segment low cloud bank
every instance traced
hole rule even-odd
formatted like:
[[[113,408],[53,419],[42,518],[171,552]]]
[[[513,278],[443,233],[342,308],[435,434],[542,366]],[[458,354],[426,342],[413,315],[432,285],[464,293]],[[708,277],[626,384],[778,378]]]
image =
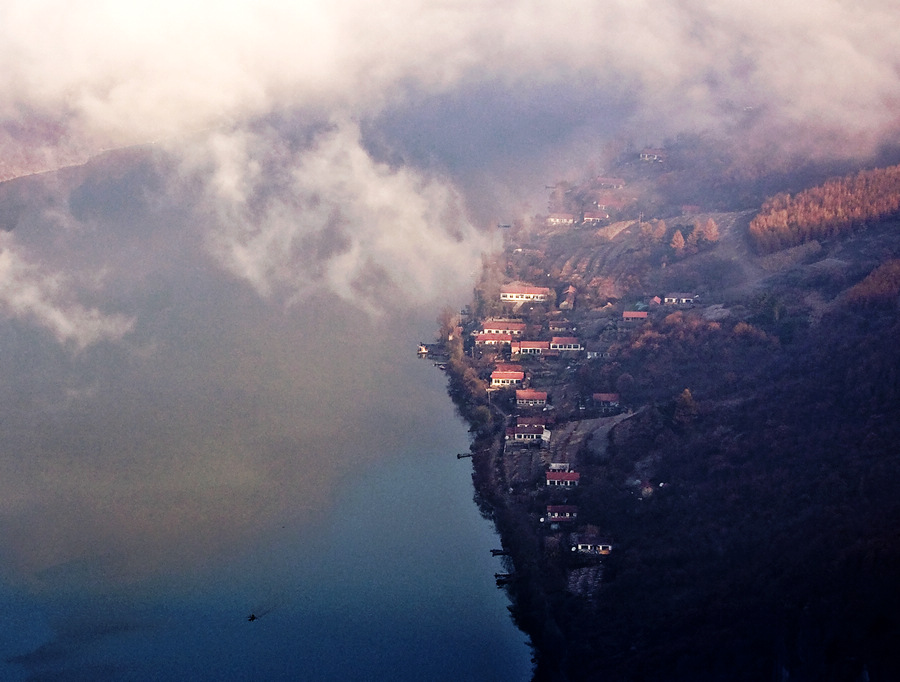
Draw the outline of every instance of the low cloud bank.
[[[59,342],[81,350],[100,341],[119,340],[134,327],[134,319],[125,315],[105,313],[96,308],[84,306],[73,297],[72,292],[76,284],[73,278],[61,272],[47,272],[38,265],[30,262],[11,234],[3,232],[0,236],[0,312],[12,317],[35,323],[51,332]]]

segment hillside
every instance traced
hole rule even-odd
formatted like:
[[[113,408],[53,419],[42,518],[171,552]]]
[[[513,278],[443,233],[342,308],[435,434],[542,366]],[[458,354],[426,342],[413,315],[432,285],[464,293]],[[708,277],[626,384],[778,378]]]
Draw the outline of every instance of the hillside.
[[[488,319],[521,319],[535,344],[565,326],[585,350],[524,356],[512,346],[479,346],[468,333],[454,369],[467,374],[455,393],[474,426],[478,495],[500,529],[515,579],[508,583],[516,618],[536,646],[536,680],[844,680],[900,678],[900,593],[894,581],[900,569],[900,416],[900,281],[900,223],[884,221],[861,232],[798,245],[767,256],[756,255],[747,232],[754,211],[719,212],[681,218],[625,220],[600,226],[526,227],[513,234],[501,255],[486,261],[465,332],[475,332]],[[505,388],[486,395],[483,386],[497,362],[521,364],[529,386],[548,395],[546,408],[522,408]],[[509,305],[499,300],[500,287],[514,280],[550,288],[551,301]],[[550,438],[541,445],[510,445],[511,424],[537,414]],[[544,474],[554,461],[581,476],[577,487],[544,486]],[[568,551],[587,537],[604,538],[610,552]],[[669,292],[689,292],[689,303],[664,303]],[[551,522],[562,509],[578,517]],[[506,444],[489,436],[508,428]],[[716,229],[696,237],[712,219]],[[625,320],[627,310],[646,316]]]

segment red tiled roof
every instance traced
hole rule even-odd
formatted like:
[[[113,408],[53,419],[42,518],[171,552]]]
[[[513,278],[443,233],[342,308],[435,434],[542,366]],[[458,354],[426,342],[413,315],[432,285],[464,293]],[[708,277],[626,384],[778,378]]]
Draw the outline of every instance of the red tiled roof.
[[[485,322],[483,325],[483,330],[499,330],[499,333],[507,332],[524,331],[527,325],[523,322]]]
[[[594,401],[607,402],[618,402],[621,396],[617,393],[594,393],[592,397]]]
[[[577,481],[581,478],[579,472],[549,471],[546,474],[546,480],[569,481]]]
[[[522,341],[517,343],[519,343],[519,347],[524,348],[536,348],[549,349],[550,341]]]
[[[501,287],[501,294],[540,294],[549,295],[549,288],[518,284],[509,284]]]
[[[489,342],[490,341],[506,343],[511,342],[512,338],[511,334],[491,333],[480,333],[475,335],[475,342],[476,344]]]
[[[506,379],[523,380],[525,375],[524,372],[518,371],[495,371],[491,375],[491,379]]]

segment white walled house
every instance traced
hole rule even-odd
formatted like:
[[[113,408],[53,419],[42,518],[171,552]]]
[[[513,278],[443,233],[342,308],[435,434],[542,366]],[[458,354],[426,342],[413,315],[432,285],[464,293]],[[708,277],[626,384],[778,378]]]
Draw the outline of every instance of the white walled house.
[[[500,296],[500,301],[512,302],[535,301],[541,302],[549,299],[551,293],[549,288],[532,286],[523,284],[510,284],[501,287]]]

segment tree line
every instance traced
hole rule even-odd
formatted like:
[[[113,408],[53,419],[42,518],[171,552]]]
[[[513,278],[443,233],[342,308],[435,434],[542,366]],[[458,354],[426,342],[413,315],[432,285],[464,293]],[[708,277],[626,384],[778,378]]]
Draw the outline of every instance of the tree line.
[[[758,251],[769,253],[810,241],[846,235],[867,224],[900,215],[900,165],[886,168],[862,171],[850,176],[830,180],[821,185],[796,194],[780,193],[767,200],[750,224],[749,233]]]

